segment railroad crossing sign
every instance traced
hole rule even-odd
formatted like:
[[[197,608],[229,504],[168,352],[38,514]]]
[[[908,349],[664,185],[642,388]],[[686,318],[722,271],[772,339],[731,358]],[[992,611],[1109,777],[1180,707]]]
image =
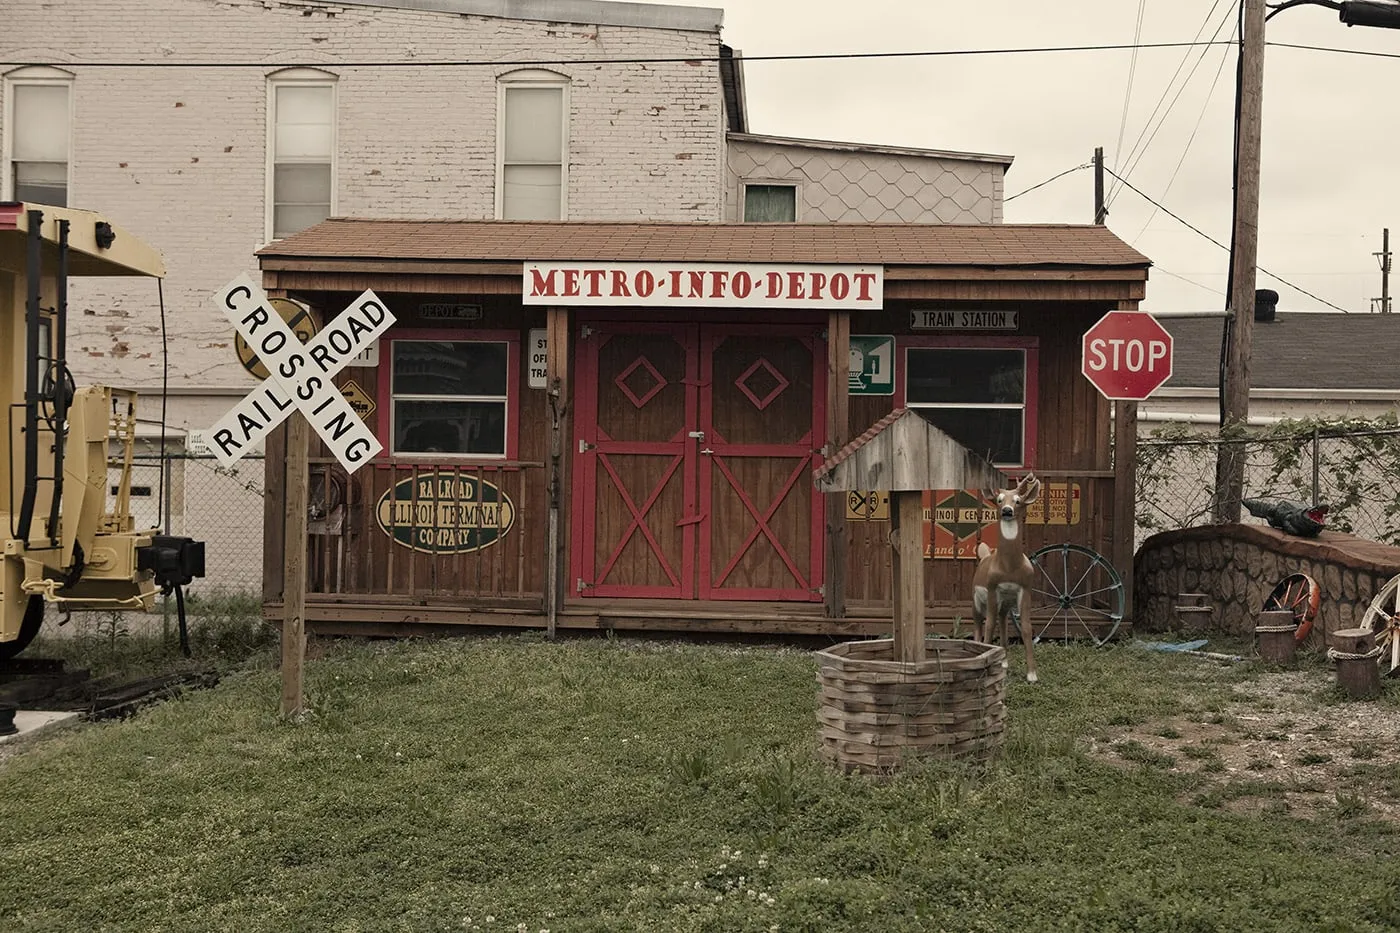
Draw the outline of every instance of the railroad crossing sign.
[[[1139,401],[1147,398],[1172,375],[1173,339],[1161,324],[1146,312],[1110,311],[1084,333],[1082,348],[1082,373],[1107,398],[1113,400]]]
[[[208,431],[210,450],[221,465],[231,466],[295,409],[299,409],[348,472],[353,472],[383,450],[379,440],[333,383],[332,378],[395,322],[395,318],[370,289],[365,291],[303,347],[257,285],[245,274],[234,279],[215,295],[218,306],[272,374]]]

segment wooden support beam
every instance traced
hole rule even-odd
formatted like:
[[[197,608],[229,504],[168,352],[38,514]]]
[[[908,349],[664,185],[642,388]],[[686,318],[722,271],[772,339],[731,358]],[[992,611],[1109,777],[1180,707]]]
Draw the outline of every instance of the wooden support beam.
[[[285,560],[281,649],[281,711],[284,716],[298,715],[304,710],[303,687],[303,671],[306,645],[305,614],[307,563],[308,451],[310,428],[304,416],[294,412],[286,422],[286,476],[284,526]]]
[[[829,314],[827,341],[827,395],[826,430],[828,455],[836,452],[850,440],[849,411],[849,358],[850,312],[836,309]],[[827,618],[843,618],[846,613],[846,577],[850,535],[846,517],[846,498],[842,494],[825,494],[824,600]]]
[[[554,637],[559,609],[564,605],[568,573],[568,513],[571,497],[567,495],[570,458],[570,417],[569,329],[570,315],[568,308],[549,308],[547,314],[547,376],[548,406],[551,418],[549,461],[548,523],[544,606],[549,637]]]
[[[925,660],[924,614],[923,505],[923,493],[919,491],[896,491],[891,493],[891,518],[894,541],[893,566],[894,619],[893,624],[893,660],[911,662]]]

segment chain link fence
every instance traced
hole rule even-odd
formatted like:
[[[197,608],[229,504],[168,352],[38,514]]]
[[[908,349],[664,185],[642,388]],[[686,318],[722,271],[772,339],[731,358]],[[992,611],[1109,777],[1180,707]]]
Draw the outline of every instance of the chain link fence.
[[[1156,532],[1210,524],[1218,453],[1222,444],[1240,445],[1245,462],[1243,498],[1287,499],[1329,506],[1326,527],[1384,543],[1400,546],[1400,427],[1392,416],[1375,420],[1287,420],[1265,429],[1224,432],[1198,425],[1169,424],[1138,440],[1136,545]],[[1242,521],[1262,523],[1266,521],[1241,510]]]
[[[133,455],[130,500],[135,528],[158,528],[164,533],[205,542],[206,576],[185,588],[191,624],[239,620],[251,626],[261,614],[264,496],[264,465],[262,455],[246,455],[234,469],[223,468],[211,457],[178,453]],[[58,627],[52,622],[64,617],[51,606],[47,632],[76,637],[114,637],[128,633],[162,633],[171,638],[176,622],[174,598],[158,598],[152,613],[123,610],[74,612]],[[109,504],[118,491],[122,470],[109,468]]]

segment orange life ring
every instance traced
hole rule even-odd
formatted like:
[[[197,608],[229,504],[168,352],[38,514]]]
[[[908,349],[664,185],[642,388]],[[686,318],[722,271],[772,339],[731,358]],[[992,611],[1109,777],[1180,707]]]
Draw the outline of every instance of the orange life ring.
[[[1310,633],[1320,605],[1320,587],[1312,577],[1301,573],[1294,573],[1281,580],[1264,602],[1263,611],[1292,611],[1297,625],[1295,639],[1297,643],[1302,643]]]

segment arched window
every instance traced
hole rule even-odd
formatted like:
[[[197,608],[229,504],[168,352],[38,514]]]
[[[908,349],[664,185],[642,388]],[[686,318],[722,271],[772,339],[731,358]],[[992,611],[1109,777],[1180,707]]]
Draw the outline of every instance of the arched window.
[[[30,201],[58,206],[68,206],[69,198],[72,134],[72,91],[74,74],[57,68],[36,66],[12,70],[4,75],[4,131],[3,148],[4,176],[0,183],[0,200]]]
[[[568,117],[569,111],[568,78],[558,73],[530,69],[507,73],[499,78],[497,142],[496,216],[506,220],[561,220],[567,218]]]
[[[308,228],[332,215],[336,206],[336,75],[313,68],[292,68],[272,73],[268,78],[268,121],[267,234],[270,239],[278,239]]]

